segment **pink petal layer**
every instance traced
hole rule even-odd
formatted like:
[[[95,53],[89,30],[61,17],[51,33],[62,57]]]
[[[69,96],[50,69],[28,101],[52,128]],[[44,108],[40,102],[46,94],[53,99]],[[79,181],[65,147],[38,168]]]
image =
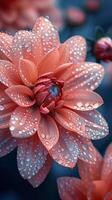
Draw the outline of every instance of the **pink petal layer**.
[[[85,124],[84,119],[80,118],[80,116],[78,115],[73,111],[69,109],[65,108],[62,108],[58,110],[57,111],[55,114],[55,118],[58,123],[66,129],[70,131],[76,132],[83,136],[85,136],[86,135],[85,130]]]
[[[94,111],[84,111],[86,112],[77,111],[77,113],[67,108],[62,108],[58,110],[57,111],[55,114],[55,118],[60,125],[64,127],[64,128],[77,133],[82,136],[91,139],[99,139],[104,137],[109,134],[108,126],[106,122],[102,116],[99,112],[92,110]]]
[[[24,138],[29,137],[35,134],[39,124],[40,118],[40,113],[38,109],[28,108],[17,107],[15,111],[12,113],[10,123],[10,130],[13,137],[20,138]]]
[[[60,128],[60,137],[58,142],[57,143],[49,152],[51,156],[55,161],[64,166],[67,167],[73,168],[76,164],[79,153],[79,149],[75,136],[71,133],[62,128]]]
[[[0,91],[0,129],[9,127],[9,122],[11,114],[14,110],[16,107],[16,106],[9,98],[5,93],[6,92]]]
[[[10,35],[4,33],[0,33],[0,53],[1,51],[4,55],[5,53],[5,56],[8,58],[6,59],[12,60],[12,41],[13,37]]]
[[[38,128],[38,135],[40,139],[43,144],[47,149],[48,150],[49,150],[58,142],[59,136],[59,131],[57,126],[55,122],[52,117],[51,117],[48,115],[44,116],[41,116],[41,118]]]
[[[9,131],[9,129],[1,129],[0,132],[0,157],[7,155],[9,153],[16,148],[17,145],[16,140],[17,139],[14,139],[11,135]]]
[[[17,69],[11,62],[3,60],[0,60],[0,82],[9,87],[13,85],[21,84],[21,81],[19,76],[18,73]]]
[[[37,37],[34,33],[27,31],[18,31],[15,35],[13,39],[12,45],[12,49],[13,61],[16,66],[19,66],[20,57],[21,58],[27,59],[34,62],[36,58],[34,57],[38,56],[33,53],[35,45],[36,47],[38,43],[38,41]],[[37,53],[36,51],[35,53]]]
[[[26,59],[22,59],[22,58],[20,59],[19,72],[20,76],[24,84],[28,86],[33,86],[37,80],[38,76],[38,73],[36,65],[32,62]]]
[[[86,91],[82,89],[76,89],[72,92],[68,92],[67,94],[65,93],[64,101],[65,101],[64,105],[69,108],[73,109],[74,110],[87,111],[96,109],[103,104],[103,101],[101,97],[97,94],[91,91],[90,90]]]
[[[99,199],[104,200],[104,197],[107,192],[107,186],[105,182],[100,180],[96,180],[98,181],[93,181],[93,182],[89,184],[89,187],[87,195],[87,199],[92,200],[101,200]]]
[[[28,107],[32,106],[35,102],[33,95],[33,92],[28,87],[21,85],[16,85],[18,86],[13,86],[9,88],[8,87],[5,91],[6,93],[12,100],[13,101],[18,105],[24,107]]]
[[[59,31],[55,30],[55,29],[49,20],[45,18],[41,17],[39,18],[38,18],[34,26],[33,30],[36,35],[37,33],[38,39],[38,52],[39,60],[41,60],[44,55],[45,55],[54,48],[55,48],[60,44],[58,32]]]
[[[87,185],[94,180],[100,180],[101,176],[102,164],[102,159],[101,155],[97,152],[96,158],[96,162],[92,164],[91,162],[91,164],[83,161],[81,160],[79,160],[78,165],[79,173],[81,178]]]
[[[34,136],[30,138],[26,139],[20,141],[20,144],[18,144],[17,158],[18,168],[20,173],[23,178],[28,180],[31,181],[31,178],[35,176],[45,165],[48,154],[46,150],[45,150],[43,146],[39,141],[37,137],[37,135]]]
[[[87,200],[86,197],[86,191],[84,183],[80,180],[81,179],[70,177],[60,177],[62,178],[58,178],[58,189],[60,196],[61,200]]]
[[[84,62],[86,58],[86,42],[84,38],[80,36],[75,36],[69,39],[62,45],[61,46],[59,49],[60,51],[60,64],[71,62],[75,64],[77,63]]]
[[[97,152],[91,141],[85,138],[81,137],[80,137],[78,134],[77,139],[76,141],[79,147],[78,146],[79,150],[80,148],[79,159],[83,160],[83,161],[91,164],[95,164],[97,159]]]
[[[60,79],[65,81],[65,90],[67,91],[71,91],[71,92],[75,89],[81,88],[85,89],[89,89],[94,90],[98,87],[102,80],[104,75],[104,68],[100,65],[96,63],[87,62],[83,63],[85,62],[81,63],[78,63],[74,65],[73,65],[64,72],[60,77]]]
[[[106,151],[104,158],[104,160],[102,172],[102,178],[103,180],[107,180],[108,182],[108,177],[111,172],[112,175],[112,144],[110,144]],[[111,178],[112,180],[112,177]]]
[[[0,95],[0,116],[4,114],[9,113],[12,111],[16,108],[16,104],[11,101],[11,100],[1,88]]]
[[[48,155],[46,159],[46,160],[43,166],[37,173],[37,174],[30,179],[28,179],[28,180],[34,188],[37,187],[42,183],[43,183],[43,182],[47,176],[51,168],[51,166],[52,162],[50,161],[52,161],[50,157]]]
[[[86,112],[77,111],[77,114],[84,119],[85,123],[86,131],[85,129],[87,136],[88,134],[88,138],[93,139],[93,140],[100,139],[108,135],[109,134],[109,130],[108,125],[104,118],[102,116],[98,111],[92,110],[94,111],[84,111]]]
[[[59,53],[58,49],[55,49],[51,51],[45,56],[44,57],[40,63],[39,64],[39,70],[38,68],[39,72],[39,75],[43,75],[42,74],[55,71],[56,68],[58,64],[59,60]]]

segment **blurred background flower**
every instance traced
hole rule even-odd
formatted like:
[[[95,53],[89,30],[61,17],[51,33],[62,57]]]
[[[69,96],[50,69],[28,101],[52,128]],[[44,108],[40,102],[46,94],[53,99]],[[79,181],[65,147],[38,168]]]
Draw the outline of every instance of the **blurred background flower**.
[[[112,153],[112,143],[107,149],[105,153],[104,158],[97,152],[97,160],[96,164],[90,164],[79,160],[78,167],[79,173],[81,178],[65,177],[58,178],[58,187],[60,196],[62,200],[74,200],[74,198],[75,196],[77,200],[111,200],[112,198],[112,159],[111,161]]]
[[[31,29],[33,26],[36,20],[39,16],[47,16],[54,24],[58,29],[62,27],[62,14],[60,10],[56,5],[56,2],[53,0],[12,0],[1,0],[0,3],[0,29],[12,33],[19,29]]]
[[[101,5],[101,0],[86,0],[86,8],[90,11],[98,11],[100,9]]]

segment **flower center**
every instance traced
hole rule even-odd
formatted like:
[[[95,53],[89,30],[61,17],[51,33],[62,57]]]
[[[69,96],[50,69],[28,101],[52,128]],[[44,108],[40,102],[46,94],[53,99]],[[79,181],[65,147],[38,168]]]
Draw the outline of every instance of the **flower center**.
[[[59,86],[55,85],[52,85],[50,89],[49,90],[50,93],[52,97],[57,97],[59,94],[60,90]]]
[[[35,89],[33,89],[36,100],[36,104],[40,107],[40,111],[44,114],[46,114],[52,111],[58,107],[59,107],[61,103],[62,106],[62,98],[61,100],[62,94],[62,90],[64,83],[63,81],[60,81],[50,75],[51,76],[45,75],[41,77],[37,80],[37,82],[34,88]]]

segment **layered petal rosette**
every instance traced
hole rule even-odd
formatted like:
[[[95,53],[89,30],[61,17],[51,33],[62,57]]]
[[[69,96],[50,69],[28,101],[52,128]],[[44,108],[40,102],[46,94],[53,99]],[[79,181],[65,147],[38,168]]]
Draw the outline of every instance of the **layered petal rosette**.
[[[91,164],[80,160],[78,164],[79,172],[81,179],[77,178],[69,177],[62,177],[58,179],[58,184],[60,196],[62,200],[111,200],[112,198],[112,144],[110,144],[106,151],[104,158],[97,152],[97,161],[95,164]]]
[[[12,150],[18,145],[17,155],[18,167],[21,175],[31,183],[35,187],[39,185],[45,178],[50,170],[52,158],[61,165],[73,168],[79,158],[90,163],[94,163],[96,160],[96,151],[91,142],[91,139],[98,139],[102,138],[108,134],[108,126],[104,119],[99,112],[95,111],[103,102],[102,98],[93,91],[100,83],[104,74],[104,70],[102,66],[95,63],[85,62],[86,54],[86,43],[83,37],[77,36],[68,39],[65,43],[61,44],[59,40],[58,32],[54,28],[48,20],[42,17],[38,19],[32,31],[33,32],[23,31],[17,32],[14,37],[7,35],[4,33],[0,33],[0,48],[8,60],[0,60],[0,76],[1,86],[0,93],[1,97],[0,112],[0,125],[1,137],[0,150],[1,156],[4,155]]]

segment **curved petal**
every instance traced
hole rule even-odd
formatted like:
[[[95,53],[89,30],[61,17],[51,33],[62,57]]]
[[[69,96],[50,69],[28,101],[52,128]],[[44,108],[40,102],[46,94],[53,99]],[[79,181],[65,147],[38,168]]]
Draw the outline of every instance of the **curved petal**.
[[[48,115],[44,116],[41,116],[41,118],[38,128],[38,135],[41,141],[48,151],[58,142],[59,136],[59,131],[57,126],[55,122],[52,117],[51,117]]]
[[[22,80],[25,85],[29,86],[29,87],[34,85],[37,80],[38,76],[38,73],[36,65],[32,62],[26,59],[22,59],[21,57],[19,67],[19,73]]]
[[[86,197],[86,189],[84,184],[80,179],[71,177],[61,177],[60,179],[59,177],[57,181],[58,185],[58,189],[61,199],[62,200],[74,200],[75,196],[77,200],[84,200],[88,199]]]
[[[61,45],[59,49],[60,53],[60,64],[71,62],[75,64],[78,63],[84,62],[86,58],[86,42],[84,38],[80,36],[76,36],[72,37],[66,41],[63,45]]]
[[[87,162],[80,160],[79,160],[78,164],[78,168],[81,179],[88,185],[90,185],[88,184],[94,180],[100,180],[101,176],[102,164],[102,156],[97,152],[96,158],[96,162],[92,164],[91,162],[91,164]]]
[[[72,168],[76,165],[77,160],[79,153],[79,149],[76,139],[74,135],[72,135],[72,133],[65,130],[64,128],[60,128],[59,131],[60,129],[60,137],[58,142],[57,143],[49,152],[51,156],[55,161],[64,166]]]
[[[11,114],[14,110],[16,107],[16,106],[9,98],[5,93],[4,91],[0,91],[0,129],[9,127],[9,122]]]
[[[43,146],[39,141],[37,135],[35,135],[30,138],[25,139],[21,140],[19,144],[18,145],[17,158],[18,168],[21,175],[24,179],[31,180],[31,178],[35,176],[43,167],[45,165],[48,154],[48,153]]]
[[[102,178],[103,180],[107,180],[108,182],[108,177],[111,172],[112,175],[112,144],[110,144],[107,149],[105,154],[104,159],[102,171]],[[112,180],[112,177],[111,178]]]
[[[79,147],[78,147],[80,150],[79,155],[79,159],[83,160],[85,162],[92,164],[96,164],[97,156],[97,151],[93,145],[91,141],[91,140],[88,139],[81,136],[77,135],[77,140],[76,140]]]
[[[18,86],[13,86],[9,88],[8,87],[5,91],[6,93],[12,100],[13,101],[20,106],[24,107],[28,107],[32,106],[35,102],[34,98],[33,93],[28,87],[21,85],[16,85]]]
[[[4,54],[6,54],[4,55],[8,58],[6,59],[12,60],[12,43],[13,37],[12,36],[5,33],[0,33],[0,51]]]
[[[35,24],[33,29],[34,33],[36,33],[38,36],[38,50],[40,61],[41,59],[41,58],[54,48],[55,48],[60,44],[58,32],[53,26],[49,20],[43,17],[39,17],[41,18],[38,18]]]
[[[82,63],[78,63],[70,67],[59,77],[60,79],[65,81],[64,88],[67,91],[71,91],[71,93],[74,89],[78,89],[79,88],[95,90],[100,84],[103,78],[104,74],[104,69],[100,64],[89,62],[84,62]]]
[[[40,75],[51,72],[55,71],[56,68],[58,64],[59,60],[59,53],[58,49],[55,49],[51,51],[45,56],[44,57],[40,63],[39,64],[38,71],[39,69],[39,75]]]
[[[73,111],[67,108],[62,108],[60,109],[55,112],[55,118],[58,123],[66,129],[70,131],[76,132],[83,136],[87,137],[88,135],[86,134],[85,127],[85,122],[83,118],[78,115]]]
[[[89,187],[87,195],[87,199],[92,200],[100,200],[100,199],[104,200],[104,197],[107,192],[107,186],[105,182],[100,180],[96,180],[98,181],[93,181],[93,182],[89,184]]]
[[[7,155],[9,153],[16,148],[17,145],[16,140],[16,139],[11,136],[9,129],[1,129],[0,132],[0,157]]]
[[[71,92],[66,93],[68,94],[65,93],[64,102],[64,106],[70,108],[74,110],[87,111],[96,109],[103,104],[103,100],[99,95],[94,92],[93,92],[90,90],[86,91],[83,89],[76,89]]]
[[[43,163],[43,167],[37,172],[37,174],[30,179],[27,180],[30,182],[30,183],[34,188],[37,187],[44,181],[48,174],[51,168],[52,161],[50,157],[48,155],[47,157],[44,164]]]
[[[10,62],[9,61],[1,60],[0,61],[0,82],[9,87],[13,85],[16,85],[21,84],[21,80],[18,74],[17,68]]]
[[[20,58],[28,59],[29,60],[33,62],[34,62],[37,56],[36,53],[38,52],[34,52],[34,50],[35,46],[39,46],[36,44],[38,44],[38,40],[37,36],[33,33],[29,31],[18,31],[15,35],[13,39],[12,46],[13,62],[16,66],[19,66],[19,62]]]
[[[66,76],[65,77],[63,75],[67,75],[68,78],[68,73],[67,74],[65,73],[69,71],[70,72],[70,70],[68,70],[72,68],[70,67],[74,64],[72,63],[64,63],[64,64],[57,66],[57,67],[54,72],[54,76],[58,78],[56,79],[60,79],[60,77],[64,77],[64,79],[62,80],[66,80]],[[70,76],[71,73],[69,73],[69,74]]]
[[[100,139],[108,135],[109,134],[109,130],[108,125],[104,118],[102,116],[98,111],[92,110],[94,111],[84,111],[86,112],[77,111],[77,114],[84,119],[85,123],[86,131],[87,136],[88,134],[88,138],[93,139],[93,140]]]
[[[5,90],[4,92],[1,88],[0,95],[0,116],[4,114],[9,113],[15,109],[16,108],[16,104],[12,102],[10,98],[6,95]]]
[[[10,130],[13,137],[19,138],[23,138],[30,137],[35,134],[39,124],[40,118],[40,113],[38,109],[28,108],[17,107],[15,111],[12,113],[10,123]]]

